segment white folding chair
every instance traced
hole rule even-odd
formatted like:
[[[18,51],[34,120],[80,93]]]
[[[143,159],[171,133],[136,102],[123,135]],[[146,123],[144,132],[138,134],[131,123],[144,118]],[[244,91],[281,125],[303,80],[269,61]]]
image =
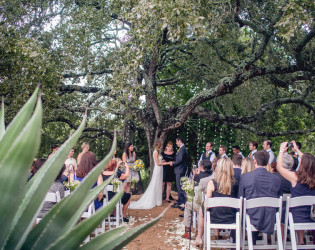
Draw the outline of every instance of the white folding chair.
[[[83,219],[87,219],[91,217],[95,212],[95,208],[94,201],[92,201],[90,205],[89,205],[87,210],[84,212],[83,213],[81,216],[81,220]],[[88,235],[86,239],[85,238],[84,243],[87,243],[90,239],[90,235]]]
[[[295,250],[299,248],[308,249],[315,249],[315,245],[297,245],[296,236],[296,230],[315,230],[315,222],[313,223],[294,223],[293,216],[289,209],[295,207],[306,206],[310,206],[314,204],[315,204],[315,196],[303,196],[294,198],[287,197],[286,212],[285,216],[284,235],[283,242],[285,250],[286,249],[291,248]],[[287,246],[286,244],[287,232],[288,228],[290,230],[291,246]]]
[[[194,227],[195,231],[198,226],[198,211],[197,214],[194,210],[193,213],[193,219],[192,217],[193,221],[193,229]],[[199,187],[197,186],[195,187],[194,188],[194,196],[196,197],[198,195],[198,191]]]
[[[45,197],[44,202],[52,202],[56,203],[60,202],[61,198],[60,196],[60,192],[58,191],[54,193],[50,192],[48,192]],[[36,218],[36,224],[38,224],[41,219],[42,218]]]
[[[206,213],[205,212],[204,221],[205,228],[204,233],[204,246],[208,246],[205,248],[210,249],[211,247],[226,248],[230,248],[235,247],[239,250],[241,246],[241,225],[242,203],[242,196],[240,199],[225,197],[217,197],[213,198],[205,198],[205,201],[204,205]],[[232,224],[217,224],[211,223],[211,212],[206,210],[209,208],[215,208],[217,207],[226,207],[238,209],[240,210],[236,212],[236,222]],[[227,240],[221,241],[217,240],[215,241],[211,241],[211,229],[229,229],[236,230],[236,242],[235,244],[225,241]]]
[[[268,207],[275,208],[279,211],[276,212],[276,220],[274,229],[277,234],[277,239],[276,244],[272,245],[268,245],[266,233],[264,236],[263,244],[259,244],[255,245],[255,249],[276,249],[283,250],[282,238],[281,233],[281,223],[282,201],[282,197],[278,198],[266,197],[261,198],[257,198],[249,200],[245,199],[244,198],[243,215],[243,234],[242,247],[243,249],[247,248],[251,250],[254,249],[252,236],[252,232],[259,231],[250,223],[250,217],[247,213],[248,208],[249,209],[263,207]],[[245,246],[245,229],[246,229],[248,241],[248,246]]]

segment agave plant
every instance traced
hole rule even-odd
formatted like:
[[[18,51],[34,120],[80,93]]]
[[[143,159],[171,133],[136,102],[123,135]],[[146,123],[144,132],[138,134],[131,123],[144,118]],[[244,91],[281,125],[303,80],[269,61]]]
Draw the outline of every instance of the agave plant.
[[[0,249],[87,249],[119,249],[145,230],[157,222],[161,216],[147,223],[125,232],[126,228],[122,227],[101,234],[82,246],[82,242],[111,212],[122,196],[122,191],[115,195],[107,206],[102,207],[88,219],[78,223],[81,215],[104,187],[110,183],[111,177],[101,185],[91,189],[98,176],[112,157],[116,144],[116,134],[109,153],[89,174],[74,192],[69,196],[63,199],[50,210],[34,228],[34,222],[44,200],[45,196],[60,170],[71,148],[75,145],[85,126],[86,120],[86,112],[80,126],[77,130],[59,149],[53,156],[49,158],[33,178],[27,183],[30,166],[39,149],[42,117],[42,105],[37,88],[29,100],[15,117],[6,129],[4,122],[4,105],[2,101],[0,116],[0,191],[1,195],[0,204]]]

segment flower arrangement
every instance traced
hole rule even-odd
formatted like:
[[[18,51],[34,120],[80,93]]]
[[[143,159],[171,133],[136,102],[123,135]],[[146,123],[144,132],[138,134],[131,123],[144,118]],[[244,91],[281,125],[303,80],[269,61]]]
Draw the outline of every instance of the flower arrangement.
[[[137,178],[131,177],[130,181],[130,185],[131,189],[133,189],[135,185],[139,180]]]
[[[131,169],[135,171],[139,171],[144,168],[144,164],[142,160],[140,159],[138,159],[138,161],[137,159],[131,167]]]
[[[113,183],[114,188],[113,192],[117,192],[118,188],[118,186],[122,183],[118,178],[114,178],[111,182],[112,185]]]
[[[70,190],[71,192],[80,185],[80,181],[76,180],[72,180],[74,181],[66,182],[68,181],[63,182],[64,185],[67,190],[71,189]]]
[[[193,201],[193,197],[194,191],[195,181],[190,179],[187,177],[182,177],[180,180],[181,186],[183,191],[184,190],[186,192],[188,201],[191,202]]]

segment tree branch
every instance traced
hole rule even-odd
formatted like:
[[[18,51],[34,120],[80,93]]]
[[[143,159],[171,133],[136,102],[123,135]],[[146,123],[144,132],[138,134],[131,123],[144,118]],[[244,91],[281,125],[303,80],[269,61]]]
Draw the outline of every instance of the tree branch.
[[[81,93],[95,93],[101,90],[101,88],[97,87],[82,86],[76,85],[62,85],[60,88],[60,95],[67,93],[69,94],[74,92],[77,91]]]
[[[63,74],[63,78],[67,79],[68,78],[76,78],[89,75],[96,75],[111,74],[112,72],[112,70],[105,69],[101,71],[90,72],[86,72],[76,73],[72,72]]]

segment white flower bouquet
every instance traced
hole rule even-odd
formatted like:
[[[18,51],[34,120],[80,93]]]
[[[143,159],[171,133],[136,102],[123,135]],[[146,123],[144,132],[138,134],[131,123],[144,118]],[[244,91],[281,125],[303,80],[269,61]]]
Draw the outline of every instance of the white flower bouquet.
[[[137,178],[131,177],[130,181],[130,185],[131,189],[133,189],[135,185],[139,180]]]
[[[188,201],[191,202],[193,201],[193,197],[194,191],[195,181],[190,179],[187,177],[182,177],[180,181],[182,189],[182,190],[186,192]]]
[[[80,185],[80,181],[76,180],[72,180],[74,181],[66,182],[68,181],[63,182],[64,185],[66,189],[71,191],[71,192]]]
[[[140,170],[144,168],[144,164],[142,160],[140,159],[138,159],[138,161],[137,159],[131,167],[132,170],[139,172]]]
[[[119,186],[122,182],[117,178],[115,178],[111,181],[111,185],[112,183],[114,188],[113,192],[117,192]]]

